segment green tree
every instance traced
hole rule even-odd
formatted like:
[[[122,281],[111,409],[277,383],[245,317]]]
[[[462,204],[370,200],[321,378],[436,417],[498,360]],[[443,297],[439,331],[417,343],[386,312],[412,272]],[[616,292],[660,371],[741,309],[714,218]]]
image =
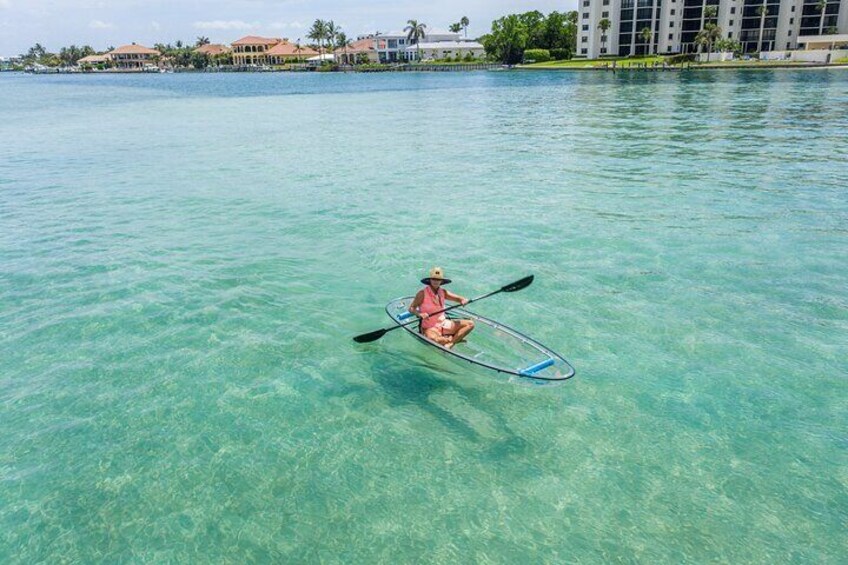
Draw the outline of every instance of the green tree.
[[[323,55],[323,42],[326,37],[327,31],[327,26],[325,21],[316,18],[306,37],[316,42],[319,53],[319,56]]]
[[[703,14],[705,22],[716,18],[718,11],[717,7],[713,5],[707,5],[703,10]]]
[[[602,52],[605,53],[606,51],[605,45],[607,40],[607,32],[611,26],[611,22],[608,18],[604,18],[599,21],[598,26],[602,34],[601,38],[602,42]]]
[[[707,23],[701,31],[697,35],[694,42],[701,47],[706,48],[707,56],[707,63],[710,59],[710,55],[713,50],[713,45],[721,39],[721,28],[713,23]]]
[[[537,10],[526,12],[517,16],[523,25],[527,36],[526,48],[530,49],[535,48],[539,48],[543,49],[547,47],[545,39],[545,23],[546,19],[543,13]]]
[[[459,23],[454,23],[449,26],[449,31],[452,33],[459,33],[462,29],[462,25]]]
[[[196,69],[204,69],[210,65],[211,60],[210,56],[204,53],[196,52],[192,52],[189,57],[189,61],[192,67]]]
[[[341,28],[335,25],[333,20],[325,22],[325,39],[327,42],[328,48],[332,48],[335,45],[337,36],[341,32]]]
[[[542,40],[543,44],[541,48],[552,50],[561,49],[567,51],[567,59],[572,57],[576,44],[577,26],[572,22],[569,13],[553,11],[547,17],[544,22],[544,32]]]
[[[651,28],[646,26],[640,30],[640,36],[645,44],[645,54],[648,55],[652,53],[652,47],[651,42],[653,35]]]
[[[766,0],[763,0],[763,4],[757,8],[756,12],[760,17],[760,21],[758,41],[757,51],[759,52],[762,51],[762,43],[764,31],[765,21],[765,17],[768,15],[769,11],[766,5]]]
[[[526,26],[519,15],[512,14],[501,18],[493,22],[491,33],[483,37],[487,54],[505,64],[516,64],[522,61],[524,51],[528,46],[528,34]]]
[[[823,33],[827,4],[827,0],[818,0],[815,6],[816,10],[819,11],[820,15],[819,36]]]
[[[198,36],[196,39],[195,47],[199,47],[210,44],[210,40],[208,37],[204,36]]]
[[[417,46],[417,58],[419,62],[421,61],[420,44],[420,40],[425,37],[427,25],[423,23],[420,23],[416,20],[408,20],[408,24],[404,29],[407,34],[407,38],[409,42]]]
[[[470,23],[469,18],[465,16],[463,16],[460,20],[460,26],[463,28],[465,37],[467,38],[467,29]]]

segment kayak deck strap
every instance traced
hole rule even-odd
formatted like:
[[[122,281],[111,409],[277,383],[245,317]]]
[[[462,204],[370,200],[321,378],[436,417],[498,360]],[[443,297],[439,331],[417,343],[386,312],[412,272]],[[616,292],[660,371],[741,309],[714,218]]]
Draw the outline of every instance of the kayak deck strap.
[[[555,361],[552,357],[545,360],[518,371],[522,375],[533,375],[538,372],[553,365],[554,365]]]

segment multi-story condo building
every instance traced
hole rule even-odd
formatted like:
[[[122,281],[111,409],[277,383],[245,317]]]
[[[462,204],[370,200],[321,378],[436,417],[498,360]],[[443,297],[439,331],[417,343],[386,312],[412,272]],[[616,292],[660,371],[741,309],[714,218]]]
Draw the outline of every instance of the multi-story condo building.
[[[664,54],[697,52],[696,37],[708,22],[720,26],[722,37],[739,40],[745,52],[796,49],[798,36],[848,34],[848,0],[580,0],[576,53],[592,59],[607,55],[623,56],[660,53]],[[601,23],[605,19],[609,25],[605,31]]]

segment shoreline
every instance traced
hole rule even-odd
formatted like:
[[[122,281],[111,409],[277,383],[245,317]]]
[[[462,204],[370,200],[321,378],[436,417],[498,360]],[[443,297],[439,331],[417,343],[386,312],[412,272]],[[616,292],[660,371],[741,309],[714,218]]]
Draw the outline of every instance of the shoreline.
[[[710,64],[680,65],[661,67],[643,67],[628,65],[614,68],[606,66],[601,67],[555,66],[516,66],[509,70],[528,71],[543,71],[614,72],[655,72],[659,73],[668,72],[715,70],[759,70],[788,69],[848,69],[848,63],[778,63],[774,64],[752,63],[745,64]]]

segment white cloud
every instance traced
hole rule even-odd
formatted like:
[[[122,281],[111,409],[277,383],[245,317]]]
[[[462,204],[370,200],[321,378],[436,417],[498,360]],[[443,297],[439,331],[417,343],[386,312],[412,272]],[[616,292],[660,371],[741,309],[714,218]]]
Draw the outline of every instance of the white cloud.
[[[284,29],[301,29],[305,27],[304,24],[298,21],[291,22],[274,22],[269,25],[270,28],[275,30]]]
[[[106,22],[99,20],[92,20],[89,24],[90,29],[113,29],[115,26],[111,23]]]
[[[252,29],[258,27],[257,24],[248,23],[241,20],[215,20],[213,21],[198,21],[193,23],[193,28],[204,30],[243,30]]]

